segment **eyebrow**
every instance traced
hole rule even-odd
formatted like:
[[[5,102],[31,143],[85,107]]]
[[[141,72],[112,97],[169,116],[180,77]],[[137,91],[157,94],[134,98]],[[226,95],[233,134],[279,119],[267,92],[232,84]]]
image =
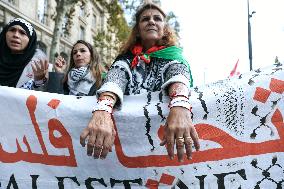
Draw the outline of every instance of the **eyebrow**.
[[[25,33],[27,32],[22,28],[20,26],[20,28],[15,26],[14,24],[14,26],[10,26],[9,29],[9,30],[12,29],[16,29],[21,31]]]
[[[87,50],[87,48],[83,47],[78,49],[73,49],[73,51],[83,50]]]

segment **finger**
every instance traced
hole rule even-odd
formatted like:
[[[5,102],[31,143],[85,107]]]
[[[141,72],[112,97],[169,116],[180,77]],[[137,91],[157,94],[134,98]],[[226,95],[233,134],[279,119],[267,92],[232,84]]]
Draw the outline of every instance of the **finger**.
[[[96,133],[93,132],[90,136],[89,134],[89,137],[87,145],[87,154],[88,156],[92,156],[94,152],[95,143],[96,139]]]
[[[38,71],[41,71],[43,67],[43,63],[42,60],[38,60],[36,63],[36,65],[38,69]]]
[[[193,125],[190,131],[190,134],[192,138],[196,151],[199,151],[200,149],[200,144],[198,134],[194,126]]]
[[[98,159],[100,157],[103,146],[104,136],[100,133],[98,133],[96,137],[96,139],[94,147],[94,153],[93,155],[95,159]]]
[[[160,143],[160,146],[162,146],[166,145],[167,141],[164,137],[163,139]]]
[[[34,64],[34,63],[31,64],[32,70],[34,72],[34,74],[37,70]]]
[[[192,139],[189,135],[185,135],[184,137],[184,141],[186,153],[187,159],[192,159],[192,143],[193,145]]]
[[[111,137],[112,141],[111,140],[112,144],[109,150],[109,152],[112,152],[112,147],[114,143],[116,136],[116,130],[114,128],[113,126],[112,133],[112,139]]]
[[[85,147],[85,143],[86,139],[89,134],[89,130],[87,126],[82,132],[80,136],[80,144],[84,147]]]
[[[56,62],[55,64],[57,68],[58,67],[61,68],[62,66],[60,62]]]
[[[174,159],[174,143],[175,145],[174,138],[174,133],[169,131],[168,126],[165,126],[165,133],[166,143],[166,147],[168,154],[168,156],[171,158],[169,159]]]
[[[108,153],[111,148],[113,143],[112,136],[107,136],[109,137],[105,137],[104,142],[103,148],[101,153],[100,156],[101,159],[105,159]]]
[[[40,64],[37,60],[34,64],[37,70],[40,70],[41,69]]]
[[[47,60],[45,58],[44,63],[44,69],[47,70],[48,70],[49,64]]]
[[[181,162],[183,161],[184,153],[184,139],[183,135],[178,135],[178,137],[176,137],[176,145],[177,153],[178,161]]]

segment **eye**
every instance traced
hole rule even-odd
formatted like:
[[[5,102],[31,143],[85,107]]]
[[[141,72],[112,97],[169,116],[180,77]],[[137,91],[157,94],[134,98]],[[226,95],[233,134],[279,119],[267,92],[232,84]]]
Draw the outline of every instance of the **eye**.
[[[150,17],[142,17],[141,22],[149,21],[150,19]]]
[[[81,51],[82,53],[87,51],[85,50],[87,49],[80,49],[80,53]]]
[[[160,16],[154,16],[154,20],[157,21],[163,21],[162,17]]]
[[[19,33],[22,35],[27,35],[25,31],[24,30],[20,30]]]
[[[78,50],[73,51],[73,55],[74,55],[78,52],[77,51]]]
[[[8,31],[15,32],[16,30],[16,28],[12,27],[11,26],[8,30]]]

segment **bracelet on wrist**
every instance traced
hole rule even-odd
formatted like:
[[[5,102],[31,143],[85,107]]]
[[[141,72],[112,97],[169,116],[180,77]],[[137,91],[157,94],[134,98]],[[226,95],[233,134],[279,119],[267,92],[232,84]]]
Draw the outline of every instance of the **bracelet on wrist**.
[[[94,108],[93,109],[92,113],[94,113],[96,111],[105,111],[111,114],[113,113],[113,102],[107,99],[101,99],[103,100],[98,100],[98,101]]]
[[[169,108],[176,107],[183,107],[189,110],[190,112],[192,108],[188,98],[187,98],[183,96],[179,96],[174,98],[170,101],[170,102],[168,106]]]
[[[44,85],[47,80],[48,79],[44,77],[43,79],[39,80],[34,80],[34,84],[36,87],[40,87],[40,86]]]

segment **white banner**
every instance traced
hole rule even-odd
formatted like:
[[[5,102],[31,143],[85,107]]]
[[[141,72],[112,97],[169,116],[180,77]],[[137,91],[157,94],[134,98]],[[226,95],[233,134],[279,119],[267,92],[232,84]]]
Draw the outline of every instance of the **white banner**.
[[[271,67],[241,75],[237,78],[228,79],[193,89],[190,100],[193,107],[192,114],[193,120],[201,141],[201,150],[193,153],[193,159],[180,163],[176,160],[169,160],[165,148],[159,145],[168,110],[168,98],[161,93],[149,93],[145,95],[126,96],[122,109],[114,113],[117,135],[113,149],[105,160],[95,159],[86,155],[86,149],[79,144],[79,135],[90,119],[92,109],[96,101],[95,97],[78,97],[4,87],[0,87],[0,188],[39,189],[58,189],[128,188],[148,188],[152,189],[165,188],[200,189],[284,189],[284,125],[283,121],[284,107],[284,72],[282,64],[276,64]]]

